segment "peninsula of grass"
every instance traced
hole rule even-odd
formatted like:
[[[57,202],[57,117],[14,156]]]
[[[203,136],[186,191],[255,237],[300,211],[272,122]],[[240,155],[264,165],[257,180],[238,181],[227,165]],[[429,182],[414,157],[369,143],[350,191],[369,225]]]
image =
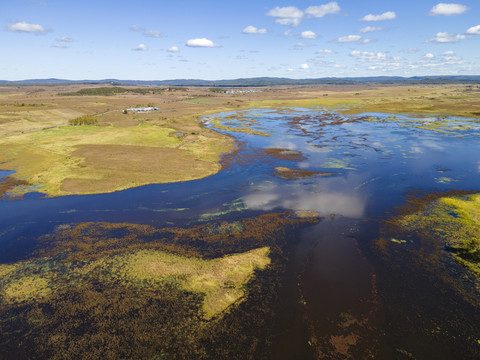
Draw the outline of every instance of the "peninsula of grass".
[[[79,120],[84,126],[65,126],[0,138],[0,160],[4,169],[15,170],[14,178],[30,184],[38,184],[38,191],[53,196],[112,192],[146,184],[193,180],[216,173],[220,168],[219,160],[221,153],[230,151],[232,147],[230,139],[202,135],[190,136],[187,140],[173,136],[176,129],[145,124],[129,127],[91,126],[89,118],[83,117]],[[11,190],[12,194],[19,195],[29,187],[19,184]]]

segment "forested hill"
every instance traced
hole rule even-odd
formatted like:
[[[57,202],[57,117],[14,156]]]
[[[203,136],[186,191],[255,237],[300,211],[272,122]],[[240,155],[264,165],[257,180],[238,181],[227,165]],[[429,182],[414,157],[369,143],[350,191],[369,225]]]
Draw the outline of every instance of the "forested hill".
[[[153,80],[149,81],[139,80],[122,80],[114,79],[92,80],[72,80],[49,78],[51,79],[32,79],[16,81],[12,81],[0,80],[0,85],[55,85],[78,84],[99,84],[122,85],[139,85],[160,86],[164,85],[173,86],[216,86],[220,87],[263,86],[288,85],[318,85],[327,84],[352,85],[362,83],[407,84],[442,84],[469,83],[480,84],[480,75],[472,76],[427,76],[403,77],[390,77],[386,76],[372,77],[319,78],[313,79],[298,79],[267,77],[245,78],[226,80],[175,79],[171,80]]]

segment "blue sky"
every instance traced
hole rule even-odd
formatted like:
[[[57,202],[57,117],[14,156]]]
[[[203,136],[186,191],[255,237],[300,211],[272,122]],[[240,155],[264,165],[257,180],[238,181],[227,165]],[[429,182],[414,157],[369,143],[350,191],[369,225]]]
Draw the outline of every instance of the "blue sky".
[[[74,80],[115,78],[122,79],[154,80],[195,78],[212,80],[264,76],[299,78],[396,75],[400,76],[465,74],[480,75],[480,1],[468,0],[453,3],[422,0],[387,1],[383,0],[294,1],[244,1],[182,0],[175,1],[153,0],[122,1],[100,0],[67,1],[63,0],[3,0],[0,9],[2,59],[0,63],[0,79],[11,80],[54,77]]]

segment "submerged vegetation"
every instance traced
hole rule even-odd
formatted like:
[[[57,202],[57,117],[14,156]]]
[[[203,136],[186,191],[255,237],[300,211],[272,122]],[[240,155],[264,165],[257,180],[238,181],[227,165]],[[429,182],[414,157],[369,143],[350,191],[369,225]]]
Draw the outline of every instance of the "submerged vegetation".
[[[413,213],[404,215],[392,221],[404,231],[410,231],[419,236],[441,241],[445,246],[446,250],[450,252],[460,264],[469,269],[480,280],[480,194],[459,197],[453,197],[451,196],[441,197],[426,204],[425,207]]]
[[[53,359],[77,358],[82,359],[97,358],[112,359],[127,358],[146,359],[159,358],[186,359],[232,358],[241,353],[249,359],[267,356],[271,344],[273,311],[278,290],[279,276],[283,268],[286,233],[297,226],[318,221],[318,219],[293,217],[290,213],[264,215],[240,221],[204,224],[191,228],[159,228],[137,224],[91,223],[58,226],[54,232],[38,240],[38,249],[30,258],[16,263],[0,265],[0,323],[2,355],[7,358],[28,356]]]

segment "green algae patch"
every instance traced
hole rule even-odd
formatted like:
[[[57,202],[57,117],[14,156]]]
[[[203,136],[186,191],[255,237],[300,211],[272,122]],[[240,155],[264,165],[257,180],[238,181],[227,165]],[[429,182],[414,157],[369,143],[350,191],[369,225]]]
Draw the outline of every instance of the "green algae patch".
[[[244,253],[229,255],[218,259],[206,260],[195,258],[182,257],[167,253],[149,250],[141,250],[131,254],[121,255],[114,260],[115,264],[112,269],[112,276],[127,280],[134,283],[138,281],[153,283],[160,281],[173,281],[185,290],[205,294],[203,309],[207,318],[215,316],[243,297],[244,293],[242,287],[249,279],[256,269],[263,269],[271,262],[268,256],[269,250],[268,246]]]
[[[414,213],[401,216],[395,220],[395,223],[403,229],[417,233],[421,236],[441,240],[459,263],[469,269],[476,277],[480,279],[480,194],[475,194],[462,197],[442,197],[429,203],[422,209]]]
[[[348,161],[344,159],[337,159],[331,158],[333,159],[328,159],[324,164],[323,162],[322,167],[329,168],[339,169],[348,170],[356,170],[355,168],[351,167]]]

